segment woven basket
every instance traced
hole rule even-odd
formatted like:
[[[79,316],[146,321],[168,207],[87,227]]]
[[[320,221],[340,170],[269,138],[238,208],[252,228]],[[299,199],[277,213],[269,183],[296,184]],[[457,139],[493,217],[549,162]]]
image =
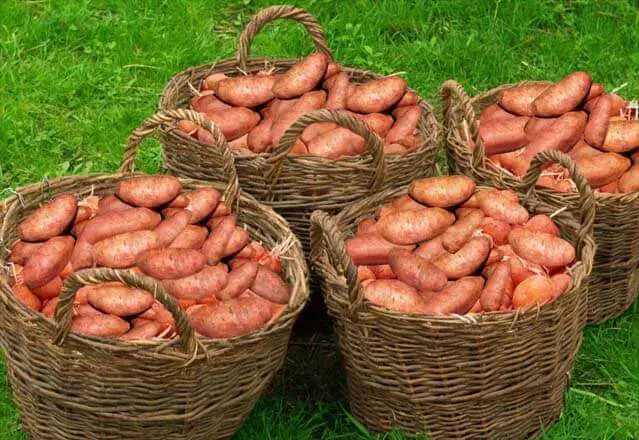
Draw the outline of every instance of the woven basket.
[[[251,197],[237,193],[237,184],[204,183],[194,180],[180,179],[188,190],[208,186],[225,189],[225,200],[234,206],[238,221],[246,225],[252,238],[264,242],[269,248],[283,248],[282,258],[283,274],[291,287],[292,298],[285,312],[274,322],[248,335],[226,340],[202,339],[196,338],[187,318],[156,280],[139,274],[102,268],[79,271],[66,281],[54,320],[49,320],[23,306],[13,295],[3,272],[0,278],[0,339],[8,364],[8,373],[15,399],[21,412],[22,426],[31,439],[95,439],[180,439],[225,439],[231,437],[241,425],[284,360],[292,326],[308,296],[306,281],[307,271],[300,245],[280,216]],[[179,334],[178,339],[133,343],[69,333],[73,296],[81,286],[106,281],[119,281],[151,292],[174,316]],[[16,195],[5,201],[6,210],[0,230],[0,237],[6,244],[17,238],[16,228],[20,221],[43,202],[61,193],[73,193],[79,195],[112,193],[118,181],[133,176],[131,162],[127,172],[116,174],[97,174],[65,177],[51,181],[44,185],[36,184],[18,189]],[[128,150],[135,150],[140,140],[153,132],[155,123],[151,118],[131,136]],[[0,254],[1,265],[7,265],[7,252],[4,248]]]
[[[434,167],[440,131],[439,125],[429,105],[423,100],[420,104],[423,110],[418,129],[424,143],[422,147],[402,157],[396,156],[384,157],[381,145],[369,145],[368,152],[360,157],[337,160],[308,156],[289,157],[286,153],[290,150],[292,133],[301,133],[303,127],[317,121],[332,121],[351,129],[369,140],[376,137],[360,121],[328,111],[301,118],[282,139],[272,152],[256,155],[249,155],[234,151],[237,171],[242,189],[272,207],[290,222],[292,230],[298,234],[304,248],[308,250],[308,234],[310,214],[316,209],[335,212],[350,202],[380,190],[402,186],[416,178],[431,174]],[[236,56],[213,65],[209,64],[190,68],[174,76],[165,87],[159,106],[164,109],[188,108],[195,89],[205,77],[212,73],[223,73],[233,76],[243,72],[254,73],[266,67],[280,72],[287,70],[297,61],[265,58],[249,58],[249,48],[254,37],[267,23],[284,18],[300,22],[309,32],[317,49],[328,54],[332,58],[323,30],[317,21],[303,9],[285,5],[265,8],[252,19],[240,36]],[[215,137],[215,145],[204,144],[176,130],[174,125],[167,124],[160,127],[166,167],[175,175],[206,180],[219,179],[218,169],[221,161],[220,154],[228,146],[222,136]],[[354,82],[365,82],[380,76],[372,72],[342,67]]]
[[[635,300],[639,294],[639,234],[635,233],[639,226],[639,192],[628,194],[614,194],[594,192],[596,211],[594,226],[594,237],[597,247],[592,273],[589,278],[588,323],[600,323],[621,315]],[[502,91],[511,87],[529,83],[507,84],[470,98],[459,83],[447,80],[442,87],[448,163],[451,172],[468,175],[479,182],[500,188],[509,188],[521,192],[522,182],[507,171],[486,160],[482,141],[479,136],[477,115],[483,108],[500,100]],[[556,208],[566,207],[576,213],[579,208],[579,194],[558,193],[543,187],[538,187],[536,193],[542,202]],[[471,152],[467,145],[476,145],[475,151]]]
[[[581,342],[586,315],[586,288],[582,282],[590,270],[594,251],[591,231],[594,212],[591,191],[582,175],[570,164],[564,154],[544,153],[534,159],[532,167],[535,178],[539,176],[542,163],[555,161],[568,166],[575,175],[580,190],[581,216],[577,220],[568,212],[559,213],[555,218],[565,238],[575,244],[579,258],[572,270],[573,286],[552,304],[525,311],[497,312],[474,315],[443,317],[408,315],[374,306],[363,298],[356,267],[345,251],[344,239],[352,234],[359,219],[372,216],[379,206],[407,192],[407,188],[385,191],[352,205],[333,218],[319,211],[312,214],[313,264],[322,277],[325,298],[330,312],[335,319],[336,331],[347,378],[350,408],[353,414],[372,431],[398,429],[414,435],[426,433],[433,439],[527,439],[541,432],[560,416],[569,373]],[[524,204],[535,212],[540,212],[532,196],[533,205]]]

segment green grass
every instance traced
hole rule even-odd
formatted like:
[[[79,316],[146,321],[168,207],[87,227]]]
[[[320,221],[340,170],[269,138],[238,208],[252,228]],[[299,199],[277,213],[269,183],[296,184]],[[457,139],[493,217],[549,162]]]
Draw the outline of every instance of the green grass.
[[[29,182],[65,174],[116,170],[127,136],[156,107],[163,85],[173,74],[187,67],[232,56],[239,32],[252,13],[264,6],[267,1],[153,0],[50,0],[5,0],[0,2],[0,191],[15,188]],[[621,87],[623,96],[639,96],[639,11],[634,1],[478,1],[444,0],[419,2],[359,0],[344,1],[298,1],[316,15],[326,30],[329,42],[339,62],[384,73],[404,72],[413,86],[436,102],[439,85],[448,78],[457,79],[471,94],[506,82],[528,79],[557,79],[574,69],[585,69],[610,89]],[[564,415],[544,439],[639,439],[639,315],[636,305],[622,317],[608,324],[586,328],[584,343],[576,365]],[[293,365],[291,361],[238,434],[237,439],[366,439],[370,436],[347,412],[342,377],[335,354],[319,352],[309,356],[300,348],[302,361]],[[254,43],[255,54],[278,56],[301,56],[311,49],[310,40],[298,26],[284,23],[266,28]],[[24,439],[4,374],[0,373],[0,439]],[[155,141],[145,144],[139,164],[144,171],[155,171],[160,165],[160,146]],[[385,438],[400,439],[400,434],[389,434]]]

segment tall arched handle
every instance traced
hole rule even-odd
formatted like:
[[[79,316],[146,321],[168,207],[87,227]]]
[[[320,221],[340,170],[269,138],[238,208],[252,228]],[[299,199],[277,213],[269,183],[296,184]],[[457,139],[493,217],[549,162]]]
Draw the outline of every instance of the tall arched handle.
[[[237,198],[239,189],[239,182],[235,165],[235,160],[220,129],[203,114],[187,109],[176,109],[174,110],[162,110],[144,120],[140,126],[134,130],[130,136],[120,165],[118,171],[122,173],[132,173],[134,170],[135,160],[140,143],[144,140],[156,134],[159,128],[163,126],[167,126],[172,127],[181,120],[188,120],[201,126],[210,132],[216,141],[221,141],[221,147],[210,147],[213,148],[219,148],[222,158],[224,175],[227,176],[227,183],[224,193],[224,199],[227,204],[232,205]]]
[[[180,344],[190,359],[196,356],[199,345],[193,329],[188,318],[166,291],[160,282],[150,277],[125,270],[116,270],[105,268],[97,268],[78,271],[67,278],[64,283],[58,304],[55,311],[56,326],[54,340],[55,344],[62,345],[70,331],[73,315],[73,303],[77,291],[84,286],[112,282],[120,282],[131,287],[145,290],[153,295],[173,316],[179,336]]]
[[[278,19],[290,19],[299,22],[304,25],[310,34],[318,51],[324,52],[333,60],[333,56],[331,50],[329,49],[324,31],[322,27],[315,18],[303,9],[289,5],[275,5],[263,9],[256,14],[240,35],[237,48],[236,58],[238,66],[243,70],[246,70],[250,47],[253,39],[265,25]]]

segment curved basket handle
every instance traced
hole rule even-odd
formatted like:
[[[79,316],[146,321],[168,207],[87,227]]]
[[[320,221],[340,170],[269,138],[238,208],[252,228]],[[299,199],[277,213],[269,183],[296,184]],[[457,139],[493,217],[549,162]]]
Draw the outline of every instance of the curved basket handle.
[[[365,138],[365,151],[373,157],[372,165],[370,190],[375,193],[385,179],[386,171],[386,166],[384,158],[384,146],[380,138],[361,121],[351,116],[346,112],[342,111],[322,109],[306,113],[290,126],[282,136],[278,145],[267,160],[272,165],[267,175],[267,179],[271,188],[277,183],[285,160],[298,138],[310,124],[322,122],[333,122]]]
[[[332,265],[337,269],[338,275],[343,275],[346,279],[349,306],[348,312],[352,319],[356,318],[358,312],[363,305],[363,297],[362,290],[357,273],[357,268],[346,251],[344,236],[342,230],[338,226],[334,218],[330,216],[325,212],[318,210],[312,213],[311,218],[311,245],[312,249],[311,258],[312,261],[320,257],[318,252],[323,241],[327,251],[328,256]]]
[[[484,146],[479,133],[479,128],[476,113],[471,103],[471,99],[465,91],[462,85],[453,80],[446,80],[441,87],[441,97],[443,104],[443,118],[447,133],[457,128],[453,125],[455,125],[453,109],[455,105],[455,100],[458,101],[457,105],[462,107],[464,120],[468,122],[471,139],[475,146],[474,150],[466,149],[458,154],[466,155],[466,162],[477,168],[482,167],[484,162]]]
[[[214,139],[221,141],[220,151],[222,156],[224,174],[229,178],[224,193],[224,199],[227,204],[232,205],[237,198],[239,189],[239,183],[234,158],[222,133],[218,127],[207,118],[204,114],[186,109],[177,109],[175,110],[162,110],[144,120],[140,126],[134,130],[130,136],[120,165],[118,171],[122,173],[132,173],[134,170],[135,160],[140,143],[145,139],[155,134],[158,129],[162,126],[171,125],[181,120],[185,119],[195,123],[203,127],[211,133]]]
[[[535,195],[536,189],[536,185],[545,165],[555,163],[560,165],[568,170],[571,178],[576,185],[579,197],[578,205],[579,213],[579,227],[577,231],[576,248],[577,252],[581,254],[581,258],[589,274],[592,268],[591,258],[594,254],[594,244],[592,237],[595,214],[595,202],[593,192],[587,180],[571,158],[559,150],[550,149],[542,151],[535,155],[528,170],[522,180],[521,184],[521,188],[528,198]],[[591,256],[586,254],[591,252]]]
[[[326,53],[332,61],[333,57],[331,50],[329,49],[324,31],[322,27],[315,18],[303,9],[289,5],[275,5],[261,10],[253,17],[241,34],[239,38],[236,56],[236,60],[239,67],[243,70],[247,70],[247,62],[252,41],[255,36],[265,25],[278,19],[290,19],[299,22],[304,25],[310,34],[318,51]]]
[[[78,290],[87,285],[99,284],[107,282],[120,282],[131,287],[145,290],[152,294],[173,316],[179,335],[180,342],[184,350],[191,358],[195,357],[199,345],[193,329],[187,316],[171,298],[159,281],[147,276],[126,270],[116,270],[105,268],[97,268],[78,271],[65,280],[60,296],[60,300],[55,311],[56,326],[54,340],[57,345],[62,345],[70,330],[73,313],[73,301]]]

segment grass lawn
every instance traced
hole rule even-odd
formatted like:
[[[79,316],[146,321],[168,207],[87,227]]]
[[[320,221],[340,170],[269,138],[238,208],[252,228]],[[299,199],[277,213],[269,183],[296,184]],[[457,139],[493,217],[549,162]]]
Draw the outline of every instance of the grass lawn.
[[[160,92],[171,75],[189,66],[226,58],[233,55],[237,36],[249,17],[268,1],[155,0],[1,0],[0,5],[0,189],[5,197],[11,188],[56,175],[116,170],[127,135],[156,108]],[[473,0],[393,1],[358,0],[342,1],[313,0],[297,2],[316,15],[325,28],[331,48],[340,62],[384,73],[403,72],[414,87],[436,102],[439,86],[445,79],[456,78],[472,93],[505,83],[525,79],[557,79],[576,69],[588,70],[596,80],[628,97],[639,96],[639,9],[634,1],[477,1]],[[543,439],[639,439],[639,306],[635,305],[618,320],[585,329],[585,339],[574,372],[563,417]],[[326,350],[309,351],[296,345],[291,349],[303,365],[288,363],[269,393],[262,399],[236,438],[240,439],[313,439],[404,438],[398,433],[374,437],[348,414],[337,355]],[[278,56],[301,56],[311,49],[310,40],[299,27],[286,23],[265,29],[254,44],[255,54]],[[0,439],[25,439],[0,362]],[[157,170],[161,156],[158,142],[147,142],[138,165],[145,171]]]

